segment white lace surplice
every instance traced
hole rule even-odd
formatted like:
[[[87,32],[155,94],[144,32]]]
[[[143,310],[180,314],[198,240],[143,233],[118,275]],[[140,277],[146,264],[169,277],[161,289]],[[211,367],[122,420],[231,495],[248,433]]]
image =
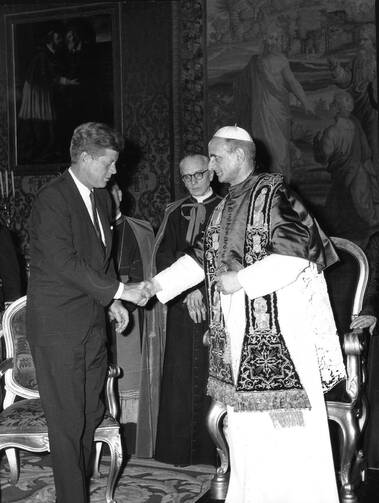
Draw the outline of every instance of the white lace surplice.
[[[303,412],[304,425],[283,428],[275,427],[268,412],[235,412],[228,406],[228,421],[227,436],[230,450],[231,474],[226,503],[339,503],[331,449],[325,403],[321,383],[320,372],[328,389],[345,375],[341,352],[323,275],[317,273],[317,267],[303,259],[276,255],[271,255],[239,272],[238,276],[243,288],[231,295],[221,295],[221,305],[230,337],[233,372],[237,373],[245,327],[245,290],[252,299],[264,295],[273,290],[277,290],[278,314],[282,333],[302,383],[309,397],[311,409]],[[191,257],[185,256],[164,272],[156,276],[163,289],[158,295],[159,301],[166,302],[203,279],[203,270]]]
[[[341,352],[323,275],[317,273],[316,266],[310,265],[290,284],[277,290],[279,321],[286,344],[311,403],[311,410],[303,411],[304,427],[279,428],[274,426],[268,412],[235,412],[229,406],[227,435],[230,449],[231,463],[231,476],[226,503],[338,503],[338,498],[325,405],[320,376],[319,359],[321,366],[321,373],[328,389],[345,375]],[[237,373],[245,324],[244,291],[240,290],[232,295],[222,296],[222,306],[231,340],[233,371]],[[286,265],[293,267],[293,257],[281,257],[281,270],[270,265],[270,279],[280,285],[286,273]]]

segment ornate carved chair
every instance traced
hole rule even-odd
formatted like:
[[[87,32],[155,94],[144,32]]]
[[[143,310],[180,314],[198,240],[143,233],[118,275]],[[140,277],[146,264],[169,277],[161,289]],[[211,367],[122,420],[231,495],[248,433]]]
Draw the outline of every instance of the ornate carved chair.
[[[19,469],[17,449],[23,449],[28,451],[37,452],[49,451],[49,443],[46,420],[42,411],[38,391],[34,367],[28,343],[25,336],[25,317],[26,295],[11,304],[4,312],[2,323],[2,333],[5,343],[5,359],[0,365],[0,377],[4,376],[5,388],[5,396],[3,402],[3,409],[0,413],[0,451],[4,449],[9,463],[11,483],[16,484],[19,477]],[[118,409],[114,391],[114,380],[120,373],[119,367],[113,365],[109,368],[106,386],[107,407],[108,411],[95,433],[95,441],[97,445],[104,443],[108,444],[111,456],[111,463],[107,481],[106,496],[106,503],[116,503],[113,498],[116,482],[122,462],[122,449],[118,423],[116,418]],[[97,463],[95,469],[95,475],[99,475]]]
[[[367,403],[365,395],[366,365],[368,338],[367,331],[348,329],[351,320],[358,315],[361,309],[368,278],[368,264],[366,256],[358,246],[344,238],[331,238],[337,250],[341,260],[326,273],[329,292],[344,355],[347,374],[347,379],[343,381],[325,396],[328,418],[337,424],[339,429],[339,466],[336,470],[340,489],[340,503],[359,503],[355,494],[355,487],[357,479],[362,477],[364,470],[364,458],[360,443],[361,435],[367,419]],[[208,429],[216,445],[220,463],[211,484],[211,498],[218,500],[225,500],[230,472],[228,447],[224,431],[226,416],[226,408],[219,402],[213,402],[207,416]]]

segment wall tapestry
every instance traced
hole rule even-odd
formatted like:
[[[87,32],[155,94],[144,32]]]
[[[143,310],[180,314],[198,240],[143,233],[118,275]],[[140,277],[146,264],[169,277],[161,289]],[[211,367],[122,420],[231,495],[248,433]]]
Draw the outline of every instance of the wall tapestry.
[[[378,151],[378,124],[377,101],[375,3],[371,0],[207,0],[208,138],[218,127],[236,123],[250,132],[257,142],[257,160],[266,170],[283,173],[284,177],[298,192],[312,209],[327,232],[353,240],[365,249],[369,239],[379,228]]]

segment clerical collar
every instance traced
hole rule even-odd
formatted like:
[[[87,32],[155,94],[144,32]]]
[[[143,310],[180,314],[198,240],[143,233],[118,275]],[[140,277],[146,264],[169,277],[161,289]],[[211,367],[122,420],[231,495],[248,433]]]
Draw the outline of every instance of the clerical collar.
[[[118,210],[118,212],[116,214],[115,218],[115,222],[116,222],[123,216],[120,210]]]
[[[192,197],[199,203],[201,203],[208,198],[213,194],[213,191],[211,187],[209,187],[208,191],[204,194],[201,196],[190,196]]]
[[[232,197],[236,197],[248,190],[249,190],[252,185],[255,181],[256,180],[256,176],[253,171],[252,171],[243,181],[238,184],[231,186],[229,186],[228,191],[230,196]]]

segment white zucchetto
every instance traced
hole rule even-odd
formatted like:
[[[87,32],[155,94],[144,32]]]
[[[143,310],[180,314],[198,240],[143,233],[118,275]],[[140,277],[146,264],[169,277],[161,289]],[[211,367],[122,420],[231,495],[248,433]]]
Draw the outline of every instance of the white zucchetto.
[[[216,138],[232,139],[244,141],[253,142],[253,140],[248,132],[242,128],[241,128],[236,125],[234,126],[226,126],[219,129],[213,136],[213,138],[218,137]]]

